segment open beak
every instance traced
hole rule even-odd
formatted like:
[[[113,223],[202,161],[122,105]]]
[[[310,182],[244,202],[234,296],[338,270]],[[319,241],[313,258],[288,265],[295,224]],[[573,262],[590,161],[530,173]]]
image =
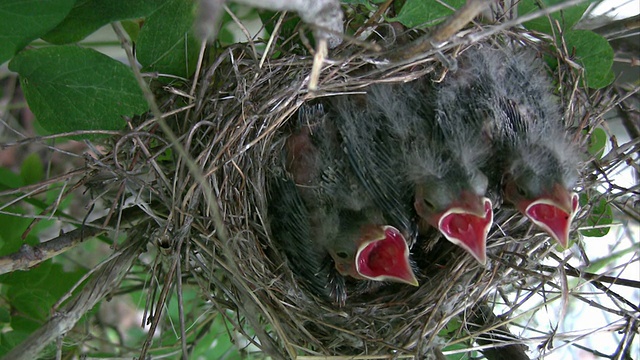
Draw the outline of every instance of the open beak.
[[[569,191],[556,183],[550,194],[542,196],[527,206],[524,213],[528,217],[537,225],[541,227],[559,243],[564,247],[567,248],[571,223],[578,209],[578,194]]]
[[[364,234],[362,243],[358,247],[355,258],[356,266],[356,273],[366,279],[378,281],[390,281],[403,283],[415,286],[418,286],[418,282],[411,267],[409,260],[409,250],[404,236],[395,228],[390,226],[375,227],[375,231],[370,229]]]
[[[474,256],[475,259],[482,264],[486,264],[486,238],[493,222],[492,202],[485,196],[478,201],[476,195],[476,201],[470,201],[467,197],[463,197],[462,203],[453,206],[440,216],[438,223],[438,228],[443,235],[451,242],[461,247]]]

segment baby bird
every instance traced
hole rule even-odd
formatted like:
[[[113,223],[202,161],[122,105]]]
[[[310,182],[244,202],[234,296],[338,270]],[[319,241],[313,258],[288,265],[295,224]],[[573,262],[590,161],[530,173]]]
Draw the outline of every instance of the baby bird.
[[[561,117],[561,113],[557,100],[552,94],[551,84],[535,54],[523,50],[515,51],[509,48],[499,49],[483,47],[468,49],[459,60],[459,70],[446,80],[439,92],[439,102],[446,113],[465,119],[492,144],[493,158],[484,168],[486,173],[492,176],[491,181],[496,187],[495,192],[503,195],[505,201],[510,203],[563,246],[567,246],[571,223],[578,206],[578,196],[572,191],[577,179],[576,166],[579,160],[576,150],[568,138]]]
[[[383,209],[395,209],[393,216],[396,221],[402,220],[396,215],[407,213],[406,206],[413,207],[423,221],[436,228],[450,241],[466,250],[482,264],[486,264],[486,237],[493,220],[492,203],[484,195],[487,188],[487,179],[479,169],[489,148],[463,129],[450,135],[454,139],[447,139],[434,110],[434,90],[423,80],[401,85],[378,85],[367,88],[367,95],[357,100],[352,96],[340,98],[334,101],[335,121],[339,124],[353,168],[376,203]]]
[[[269,208],[270,228],[273,239],[289,260],[289,266],[294,274],[300,281],[303,286],[312,293],[324,299],[330,299],[342,305],[346,299],[346,285],[343,277],[337,274],[335,269],[328,264],[328,255],[325,249],[319,249],[312,239],[312,233],[310,221],[310,215],[292,179],[275,176],[269,182]]]
[[[342,276],[349,276],[359,280],[392,281],[404,283],[416,286],[417,282],[409,260],[409,251],[404,234],[386,222],[384,215],[363,191],[352,174],[341,149],[338,133],[326,119],[322,106],[300,108],[298,130],[288,137],[285,144],[285,167],[292,178],[288,180],[280,180],[280,184],[291,184],[284,186],[276,184],[270,200],[272,229],[274,236],[288,257],[293,271],[307,283],[312,291],[330,296],[340,302],[345,299],[344,280],[324,270],[322,263],[326,264],[328,255],[333,261],[335,270]]]

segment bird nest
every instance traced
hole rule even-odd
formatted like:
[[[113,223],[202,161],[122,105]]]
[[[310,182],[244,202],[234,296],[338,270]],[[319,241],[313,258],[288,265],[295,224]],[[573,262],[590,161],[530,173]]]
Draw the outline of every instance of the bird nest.
[[[302,355],[375,355],[431,357],[454,340],[463,343],[471,338],[489,347],[519,343],[504,327],[525,299],[543,293],[545,284],[557,284],[557,296],[563,296],[561,280],[567,273],[566,258],[546,236],[513,209],[498,209],[487,243],[488,260],[485,267],[434,233],[431,249],[411,249],[424,257],[417,258],[419,287],[391,284],[364,287],[360,282],[348,282],[348,297],[343,305],[310,294],[291,271],[286,257],[279,249],[269,227],[267,180],[280,162],[282,140],[290,131],[289,123],[300,107],[319,98],[365,91],[370,84],[407,82],[426,76],[436,81],[453,68],[458,54],[471,45],[483,43],[493,46],[534,49],[538,55],[558,60],[553,72],[567,127],[572,129],[576,146],[585,150],[587,136],[603,119],[603,114],[615,104],[607,91],[584,90],[584,75],[560,41],[508,25],[493,27],[478,25],[465,28],[451,41],[412,60],[389,62],[380,57],[377,42],[389,49],[403,49],[397,43],[423,35],[415,29],[391,36],[393,26],[381,23],[364,42],[349,39],[323,59],[312,48],[299,46],[296,37],[282,44],[268,44],[263,57],[256,52],[257,43],[230,46],[213,56],[211,63],[204,63],[193,82],[168,85],[154,90],[164,124],[154,114],[131,121],[131,132],[113,141],[112,149],[97,159],[89,159],[91,170],[81,182],[88,185],[104,184],[104,173],[119,174],[114,180],[128,185],[114,197],[102,197],[108,208],[133,195],[136,211],[121,213],[123,222],[136,218],[128,232],[127,244],[146,244],[154,280],[149,286],[148,319],[152,335],[161,320],[161,311],[173,286],[198,285],[210,311],[217,312],[251,343],[273,358],[292,358]],[[591,191],[599,184],[585,152],[578,191]],[[592,208],[587,204],[577,213],[573,228],[583,226]],[[319,73],[313,73],[314,55],[323,62]],[[185,152],[170,150],[176,142]],[[580,236],[573,230],[574,241]]]
[[[484,324],[479,305],[492,303],[497,291],[530,293],[542,276],[540,265],[556,252],[546,235],[530,225],[511,209],[500,210],[488,239],[489,260],[485,268],[458,249],[439,242],[419,262],[419,287],[386,284],[366,289],[352,283],[345,305],[336,304],[308,293],[291,271],[269,228],[267,181],[280,161],[283,137],[289,134],[287,124],[302,105],[320,97],[366,91],[369,84],[406,82],[425,76],[440,78],[447,69],[441,62],[442,57],[455,61],[456,54],[470,45],[470,40],[442,47],[431,55],[400,65],[376,65],[373,52],[366,47],[354,51],[350,44],[333,51],[322,68],[316,90],[309,90],[313,57],[310,53],[289,54],[263,64],[250,46],[234,46],[225,50],[197,79],[193,100],[185,95],[189,88],[166,88],[164,114],[170,114],[166,119],[204,178],[195,177],[183,159],[177,163],[174,171],[163,175],[173,180],[172,187],[156,187],[154,212],[163,219],[155,233],[167,231],[172,235],[151,237],[152,242],[179,257],[183,275],[197,282],[215,311],[230,310],[239,315],[232,322],[244,332],[255,334],[255,344],[267,354],[277,357],[292,357],[296,354],[315,355],[428,355],[448,342],[442,331],[453,318],[464,319],[462,329],[471,337],[479,336],[495,323]],[[560,87],[567,125],[587,129],[594,126],[604,108],[593,101],[594,97],[575,85],[582,81],[580,72],[569,63],[571,57],[548,41],[517,30],[505,30],[480,41],[506,46],[533,48],[560,61],[555,75]],[[155,123],[147,120],[138,130],[150,132]],[[584,133],[576,132],[575,143],[584,147]],[[589,211],[585,208],[574,223],[580,225]],[[467,29],[467,34],[483,34],[481,27]],[[591,184],[581,183],[584,189]]]

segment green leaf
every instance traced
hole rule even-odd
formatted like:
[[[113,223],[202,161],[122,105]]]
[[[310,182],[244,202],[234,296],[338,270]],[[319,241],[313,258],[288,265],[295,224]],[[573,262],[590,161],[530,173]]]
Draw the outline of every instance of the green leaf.
[[[408,27],[424,27],[434,25],[443,20],[455,11],[449,8],[458,9],[465,3],[465,0],[451,0],[446,2],[450,7],[445,6],[443,2],[432,0],[407,0],[400,11],[397,17],[393,19],[389,19],[389,21],[397,21]]]
[[[604,197],[600,197],[596,200],[589,199],[587,194],[581,192],[579,200],[582,207],[589,203],[591,204],[590,213],[586,220],[587,226],[595,227],[599,228],[586,229],[580,231],[582,235],[590,237],[603,237],[610,231],[610,227],[606,226],[612,224],[613,220],[612,208]]]
[[[9,312],[6,308],[0,308],[0,323],[9,323],[11,319],[11,316]]]
[[[0,356],[4,356],[8,352],[17,345],[21,343],[29,336],[31,332],[24,331],[20,331],[12,330],[14,331],[9,331],[0,335]]]
[[[20,174],[23,181],[25,185],[33,184],[38,182],[44,178],[44,167],[39,155],[36,153],[32,153],[26,157],[23,161]]]
[[[223,359],[221,358],[238,359],[243,358],[239,350],[229,337],[228,329],[232,329],[233,325],[225,324],[226,320],[219,314],[211,323],[210,329],[204,337],[200,339],[193,351],[193,357],[196,358]]]
[[[611,68],[605,76],[603,77],[602,84],[608,84],[603,86],[603,87],[608,85],[614,82],[616,77],[615,73],[612,68]]]
[[[4,167],[0,167],[0,190],[14,189],[24,185],[23,181],[21,177],[10,170]]]
[[[24,242],[21,238],[22,234],[27,228],[32,221],[29,217],[19,215],[26,213],[23,209],[15,206],[11,206],[3,209],[4,214],[0,214],[0,235],[0,239],[3,240],[2,247],[0,247],[0,256],[7,255],[18,251],[23,244],[35,245],[39,242],[36,236],[28,236]]]
[[[189,77],[195,70],[199,49],[199,45],[192,32],[194,17],[193,2],[184,0],[169,0],[147,18],[139,34],[137,48],[137,59],[144,66],[143,71],[170,74],[182,77]]]
[[[75,5],[66,18],[56,27],[44,36],[43,39],[54,44],[65,44],[78,42],[108,23],[119,20],[141,18],[146,16],[153,12],[159,5],[162,1],[154,0],[138,0],[134,1],[126,0],[80,0]]]
[[[127,33],[130,38],[132,42],[137,43],[138,36],[141,28],[142,24],[140,21],[130,20],[123,20],[125,21],[121,21],[121,24]]]
[[[38,121],[34,121],[36,122],[33,122],[33,128],[36,134],[40,136],[52,135],[53,133],[49,131],[42,127]],[[56,144],[59,145],[60,143],[64,143],[72,139],[64,137],[62,137],[58,138],[60,139],[56,139]]]
[[[614,52],[607,40],[601,36],[591,31],[585,30],[566,31],[564,38],[568,50],[570,54],[575,54],[576,61],[583,66],[585,73],[585,77],[588,87],[596,89],[602,88],[608,85],[613,81],[612,70]]]
[[[33,40],[38,38],[53,28],[65,18],[74,4],[75,0],[40,0],[36,1],[28,0],[3,0],[0,4],[0,44],[0,64],[4,63]]]
[[[66,293],[86,274],[87,270],[83,268],[77,268],[72,271],[65,271],[63,264],[53,263],[43,283],[38,288],[46,290],[46,291],[57,299],[61,297]]]
[[[595,128],[589,137],[588,144],[588,150],[589,154],[593,155],[596,159],[600,159],[602,156],[606,145],[607,139],[607,135],[605,131],[601,128]]]
[[[235,37],[233,32],[229,30],[225,27],[222,27],[218,33],[217,36],[217,41],[218,41],[222,44],[233,44],[235,41]]]
[[[445,338],[451,338],[451,334],[455,333],[462,326],[461,322],[459,318],[452,318],[446,325],[445,327],[441,329],[438,335]]]
[[[183,304],[182,303],[184,312],[189,312],[193,311],[194,306],[199,305],[201,301],[198,290],[194,288],[186,287],[183,290],[182,298]],[[172,319],[177,320],[179,319],[179,307],[177,301],[171,301],[167,307],[167,313]]]
[[[454,354],[447,355],[446,358],[448,360],[464,360],[477,357],[477,350],[470,353],[466,351],[462,351]],[[442,348],[443,353],[444,352],[458,350],[462,350],[469,349],[469,344],[461,343],[456,343],[456,344],[445,346],[447,347]]]
[[[582,17],[589,6],[589,2],[584,2],[554,13],[550,14],[551,21],[558,21],[562,29],[571,29]],[[525,15],[540,10],[541,8],[545,8],[565,2],[567,0],[523,0],[518,3],[518,11],[519,15]],[[524,23],[523,24],[526,28],[548,34],[553,34],[552,27],[549,17],[543,16]]]
[[[112,130],[121,129],[125,123],[123,117],[144,113],[149,108],[130,68],[125,65],[94,50],[69,45],[36,49],[20,53],[9,64],[10,69],[19,73],[21,78],[21,84],[30,108],[42,126],[51,132],[66,132],[78,130]]]
[[[69,291],[74,284],[85,274],[86,270],[82,269],[71,272],[65,270],[61,264],[56,264],[49,260],[27,271],[8,273],[1,276],[3,285],[8,287],[6,297],[14,310],[12,314],[11,325],[13,329],[29,331],[36,328],[49,317],[51,308],[60,297]]]
[[[294,35],[297,30],[299,24],[301,20],[298,16],[293,16],[289,13],[285,18],[279,29],[279,33],[278,34],[280,39],[286,39]],[[262,23],[264,24],[266,32],[271,36],[272,36],[278,19],[281,14],[280,12],[270,11],[261,11],[258,13]]]
[[[48,318],[51,308],[55,303],[57,299],[47,292],[46,290],[33,287],[27,288],[17,288],[16,291],[9,291],[8,296],[10,303],[17,313],[12,318],[12,326],[13,326],[17,318],[22,317],[32,320],[37,324],[43,322]],[[31,327],[19,329],[14,327],[17,330],[27,330]]]

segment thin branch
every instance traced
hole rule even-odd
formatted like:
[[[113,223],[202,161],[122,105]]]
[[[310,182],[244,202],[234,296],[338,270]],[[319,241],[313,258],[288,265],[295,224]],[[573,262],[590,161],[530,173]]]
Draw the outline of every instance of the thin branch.
[[[116,288],[131,266],[132,262],[136,259],[146,239],[140,237],[134,238],[135,242],[130,243],[121,250],[117,256],[113,258],[98,271],[94,275],[75,298],[68,303],[58,312],[52,315],[44,325],[35,331],[25,340],[5,355],[1,360],[29,360],[38,358],[41,351],[50,343],[71,330],[79,320],[113,289]]]
[[[444,22],[436,27],[431,33],[419,38],[403,47],[399,49],[393,49],[381,55],[386,57],[395,62],[409,61],[424,54],[433,49],[439,47],[470,22],[490,5],[495,0],[467,0],[466,3]]]
[[[635,16],[617,20],[607,19],[605,21],[605,25],[594,27],[590,27],[591,30],[608,39],[609,40],[618,39],[636,35],[640,32],[640,14]]]
[[[620,278],[616,277],[608,276],[586,272],[582,272],[574,268],[567,265],[567,269],[566,267],[565,270],[566,275],[585,279],[586,280],[597,281],[603,283],[607,283],[624,286],[632,287],[640,290],[640,281]],[[545,271],[552,273],[556,272],[558,269],[553,267],[544,265],[540,265],[540,268]]]
[[[612,291],[607,287],[602,284],[601,282],[597,281],[591,281],[594,287],[600,290],[611,298],[613,298],[621,302],[630,307],[633,311],[640,312],[640,307],[632,303],[626,299],[622,296]],[[565,271],[571,270],[579,273],[579,271],[570,265],[558,258],[554,253],[550,256],[560,263],[564,265]]]
[[[26,270],[73,248],[85,240],[103,234],[111,229],[103,226],[106,216],[98,219],[87,226],[83,226],[67,233],[62,234],[55,238],[33,246],[26,244],[22,245],[18,251],[12,254],[0,257],[0,275],[18,270]],[[133,207],[123,211],[122,219],[127,222],[133,221],[146,215],[139,207]],[[116,226],[119,219],[112,219],[109,226]]]

